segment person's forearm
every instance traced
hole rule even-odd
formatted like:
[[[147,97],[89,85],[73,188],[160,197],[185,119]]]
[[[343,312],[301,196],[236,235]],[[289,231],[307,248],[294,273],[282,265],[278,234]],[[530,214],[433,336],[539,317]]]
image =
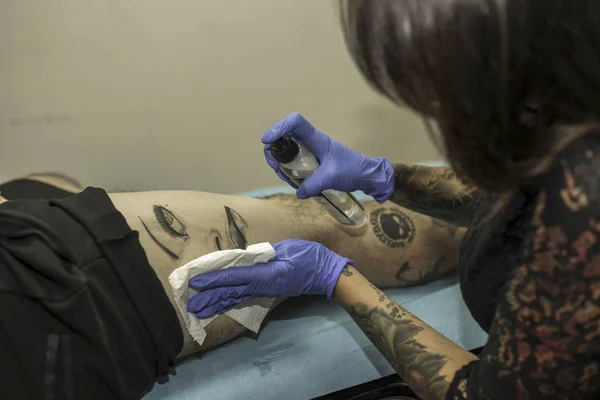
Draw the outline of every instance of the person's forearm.
[[[410,387],[423,399],[443,399],[456,372],[462,367],[477,358],[473,355],[452,342],[394,302],[365,278],[352,266],[347,266],[338,280],[335,292],[335,298],[347,311],[354,320]]]
[[[396,164],[393,166],[395,173],[395,191],[390,200],[399,205],[417,212],[422,213],[459,226],[467,226],[470,221],[471,212],[476,200],[482,195],[483,191],[474,186],[467,185],[460,181],[450,167],[433,167],[413,165]]]

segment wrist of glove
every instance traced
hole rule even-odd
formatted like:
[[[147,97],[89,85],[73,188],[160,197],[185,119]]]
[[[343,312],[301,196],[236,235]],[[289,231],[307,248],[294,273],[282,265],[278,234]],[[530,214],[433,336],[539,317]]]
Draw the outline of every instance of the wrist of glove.
[[[394,182],[394,170],[390,162],[384,158],[369,158],[365,157],[366,160],[361,168],[363,172],[360,181],[361,190],[366,194],[374,198],[380,204],[388,200],[393,195],[395,187]]]
[[[188,311],[194,313],[199,319],[225,312],[237,305],[255,298],[264,297],[270,298],[289,297],[304,295],[324,295],[331,301],[338,281],[344,267],[349,264],[353,265],[352,261],[335,253],[318,243],[294,239],[290,239],[274,244],[275,258],[268,263],[242,267],[236,267],[194,276],[189,282],[189,287],[200,291],[188,301]]]

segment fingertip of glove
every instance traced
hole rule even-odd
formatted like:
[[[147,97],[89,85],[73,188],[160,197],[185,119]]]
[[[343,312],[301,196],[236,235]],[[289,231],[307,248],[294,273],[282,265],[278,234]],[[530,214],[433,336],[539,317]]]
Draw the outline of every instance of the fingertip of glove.
[[[279,138],[278,131],[275,127],[273,127],[268,130],[261,138],[261,142],[265,145],[269,145],[270,144]]]
[[[298,188],[297,192],[296,190],[296,195],[298,199],[303,200],[304,200],[308,199],[308,195],[301,189],[303,188]]]
[[[191,313],[195,313],[197,310],[196,302],[193,296],[188,302],[187,305],[186,310]]]
[[[387,200],[386,198],[376,197],[374,197],[374,199],[378,204],[382,204],[386,202]]]
[[[204,276],[199,274],[200,275],[193,276],[193,277],[189,279],[188,284],[189,287],[196,286],[203,281]]]
[[[287,115],[285,119],[283,120],[291,120],[293,121],[298,120],[302,120],[305,118],[299,112],[295,111]]]
[[[210,313],[204,310],[196,313],[195,314],[192,310],[192,313],[194,313],[197,319],[202,319],[210,317],[216,314],[214,312],[210,312]]]

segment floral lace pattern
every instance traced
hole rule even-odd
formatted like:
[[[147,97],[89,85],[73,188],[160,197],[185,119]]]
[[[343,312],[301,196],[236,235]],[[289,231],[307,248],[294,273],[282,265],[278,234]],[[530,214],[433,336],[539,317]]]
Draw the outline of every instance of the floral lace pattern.
[[[600,399],[600,139],[588,138],[578,142],[562,154],[551,171],[541,178],[534,187],[521,191],[506,208],[506,212],[488,223],[475,216],[473,231],[492,230],[485,238],[486,243],[477,242],[477,249],[473,249],[473,232],[466,236],[461,257],[461,286],[467,304],[480,324],[491,335],[478,360],[458,372],[446,398],[453,399]],[[473,305],[475,284],[484,285],[483,290],[493,291],[479,306]],[[496,257],[483,265],[473,265],[474,261],[480,263],[492,254]],[[496,281],[486,282],[486,275]],[[485,312],[492,316],[486,319]]]

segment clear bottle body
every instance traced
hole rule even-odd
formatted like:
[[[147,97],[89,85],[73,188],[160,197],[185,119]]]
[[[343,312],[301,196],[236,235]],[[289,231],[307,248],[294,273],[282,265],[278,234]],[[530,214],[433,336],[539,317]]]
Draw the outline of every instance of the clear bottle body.
[[[366,223],[366,214],[363,205],[350,193],[327,189],[322,192],[320,196],[312,198],[320,204],[340,223],[347,226],[358,228],[362,226]],[[299,186],[303,180],[311,176],[320,165],[316,157],[302,144],[298,143],[300,150],[297,156],[291,162],[279,165],[280,170]]]

